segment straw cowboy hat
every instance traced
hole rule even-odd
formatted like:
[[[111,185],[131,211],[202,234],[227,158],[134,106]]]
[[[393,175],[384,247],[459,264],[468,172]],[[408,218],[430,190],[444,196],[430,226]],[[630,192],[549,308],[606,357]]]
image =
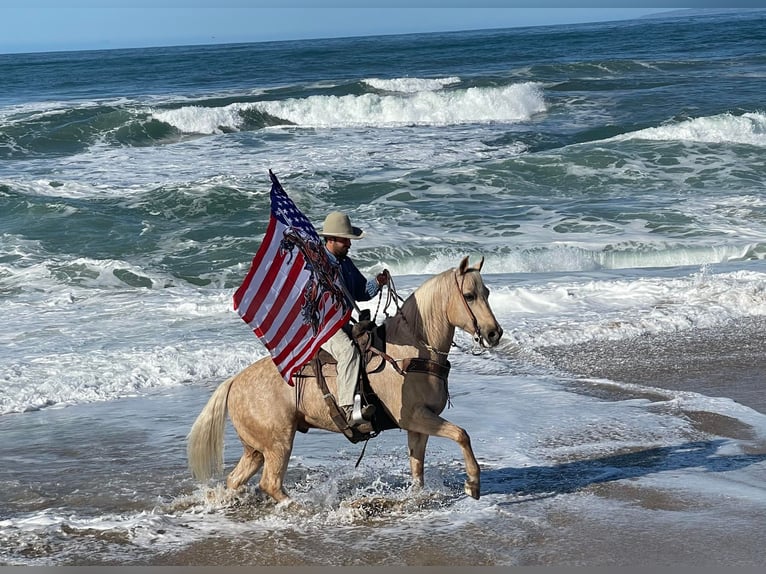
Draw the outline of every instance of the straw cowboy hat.
[[[349,218],[347,214],[336,211],[328,214],[325,219],[323,225],[323,229],[319,231],[319,235],[352,239],[360,239],[366,234],[360,228],[352,226]]]

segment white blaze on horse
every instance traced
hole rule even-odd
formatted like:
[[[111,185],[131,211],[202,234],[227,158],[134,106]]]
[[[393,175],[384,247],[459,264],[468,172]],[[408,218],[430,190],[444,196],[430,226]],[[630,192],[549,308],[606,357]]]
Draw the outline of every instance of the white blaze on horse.
[[[489,292],[480,273],[484,260],[470,267],[466,256],[458,266],[430,278],[409,296],[395,315],[385,319],[386,357],[381,366],[368,374],[369,386],[387,415],[396,426],[407,431],[410,465],[414,486],[423,487],[424,459],[428,436],[438,436],[454,440],[461,447],[466,467],[465,493],[478,500],[480,494],[480,470],[466,431],[441,417],[448,400],[447,377],[449,370],[448,355],[457,328],[467,332],[483,347],[495,347],[504,333],[488,303]],[[227,410],[244,449],[242,457],[227,478],[227,488],[238,489],[263,468],[259,488],[278,502],[290,499],[283,482],[297,431],[306,432],[313,427],[341,433],[332,416],[323,392],[314,376],[294,377],[295,387],[288,386],[269,357],[264,357],[222,383],[215,391],[195,421],[187,438],[187,452],[190,471],[197,480],[206,481],[223,470],[224,425]],[[335,393],[335,376],[326,376],[326,385]]]

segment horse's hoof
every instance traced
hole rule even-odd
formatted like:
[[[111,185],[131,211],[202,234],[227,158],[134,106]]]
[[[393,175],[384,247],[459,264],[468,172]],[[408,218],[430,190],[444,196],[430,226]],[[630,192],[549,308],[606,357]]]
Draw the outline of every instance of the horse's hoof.
[[[290,498],[285,498],[276,504],[276,509],[293,514],[305,515],[309,515],[309,510],[301,503],[294,500]]]
[[[473,498],[478,500],[480,497],[480,486],[478,481],[476,482],[466,481],[464,485],[464,489],[466,494],[467,494]]]

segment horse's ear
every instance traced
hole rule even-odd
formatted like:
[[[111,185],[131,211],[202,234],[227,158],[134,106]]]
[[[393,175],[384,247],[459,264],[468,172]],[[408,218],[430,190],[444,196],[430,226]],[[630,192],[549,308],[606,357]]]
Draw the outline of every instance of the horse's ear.
[[[459,266],[458,271],[460,275],[465,274],[469,270],[473,270],[480,271],[483,265],[484,261],[484,256],[482,256],[479,262],[475,265],[470,268],[468,266],[469,257],[467,256],[462,259],[462,260]]]

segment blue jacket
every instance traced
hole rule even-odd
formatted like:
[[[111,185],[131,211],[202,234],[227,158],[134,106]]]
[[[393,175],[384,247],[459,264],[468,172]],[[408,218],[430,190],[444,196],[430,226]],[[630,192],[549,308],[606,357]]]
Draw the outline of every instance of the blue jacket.
[[[355,301],[368,301],[378,293],[380,288],[375,278],[366,279],[348,256],[341,260],[336,257],[330,251],[326,249],[329,260],[334,264],[340,266],[341,273],[345,286]]]

